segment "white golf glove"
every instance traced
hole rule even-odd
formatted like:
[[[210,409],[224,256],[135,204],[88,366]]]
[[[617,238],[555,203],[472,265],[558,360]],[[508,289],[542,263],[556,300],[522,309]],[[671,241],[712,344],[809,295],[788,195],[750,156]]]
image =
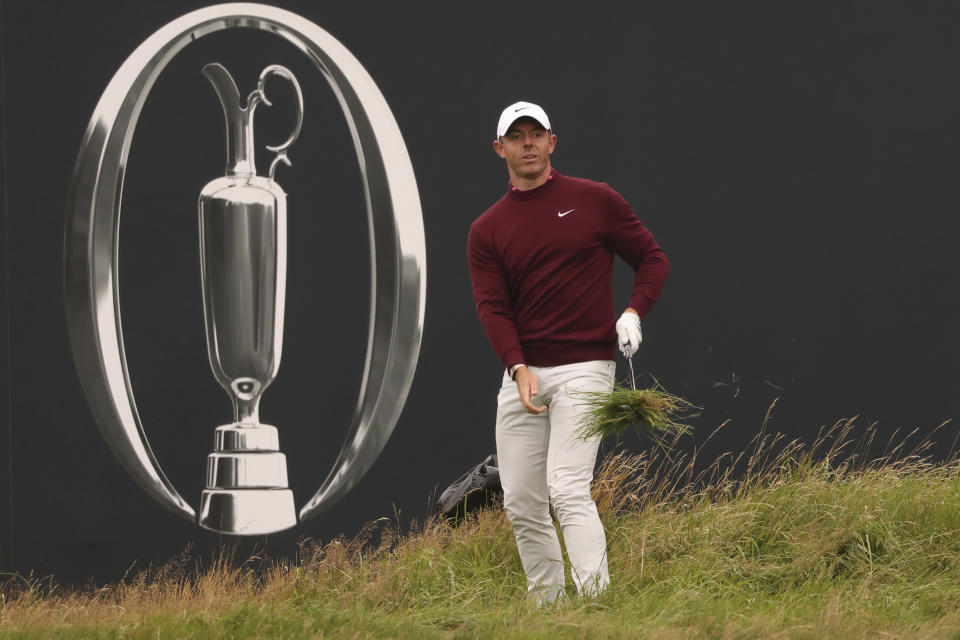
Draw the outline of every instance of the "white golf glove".
[[[627,311],[621,315],[616,324],[616,331],[618,335],[618,344],[621,352],[624,356],[629,357],[635,353],[639,345],[642,341],[642,335],[639,315],[635,313]]]

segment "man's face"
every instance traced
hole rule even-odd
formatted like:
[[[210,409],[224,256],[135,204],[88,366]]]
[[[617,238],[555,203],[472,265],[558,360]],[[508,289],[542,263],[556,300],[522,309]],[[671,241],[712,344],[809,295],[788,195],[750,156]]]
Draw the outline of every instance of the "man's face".
[[[541,175],[550,169],[550,156],[555,148],[556,136],[545,130],[541,124],[534,119],[525,117],[519,119],[512,124],[502,138],[494,142],[495,152],[506,161],[511,174],[529,180]]]

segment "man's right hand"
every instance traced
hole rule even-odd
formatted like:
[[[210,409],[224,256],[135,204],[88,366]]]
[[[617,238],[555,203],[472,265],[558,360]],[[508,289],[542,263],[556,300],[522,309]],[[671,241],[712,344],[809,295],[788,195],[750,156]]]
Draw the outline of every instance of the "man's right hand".
[[[516,370],[515,378],[521,402],[529,414],[538,415],[546,411],[547,406],[536,406],[532,404],[532,398],[538,395],[539,391],[539,382],[535,374],[531,371],[529,367],[524,366]]]

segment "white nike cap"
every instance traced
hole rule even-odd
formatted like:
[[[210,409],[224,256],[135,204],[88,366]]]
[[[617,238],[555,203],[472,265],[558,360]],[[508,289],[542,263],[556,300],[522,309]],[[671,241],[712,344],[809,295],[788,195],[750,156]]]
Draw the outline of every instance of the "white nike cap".
[[[507,107],[500,116],[497,128],[497,139],[501,138],[516,120],[523,117],[529,117],[534,119],[542,125],[545,129],[550,130],[551,128],[549,120],[544,110],[538,105],[523,101],[519,101]]]

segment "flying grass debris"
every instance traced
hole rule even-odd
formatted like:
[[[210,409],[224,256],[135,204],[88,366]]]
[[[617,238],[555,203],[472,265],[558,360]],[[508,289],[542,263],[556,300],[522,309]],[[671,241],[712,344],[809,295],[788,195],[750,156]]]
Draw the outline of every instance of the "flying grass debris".
[[[627,428],[632,428],[639,434],[662,446],[681,434],[688,433],[693,428],[680,421],[693,415],[694,405],[685,399],[668,392],[656,382],[652,388],[635,390],[618,385],[610,392],[584,392],[580,394],[582,401],[589,409],[581,420],[579,434],[585,439],[598,436],[603,437],[614,435],[619,438]]]

